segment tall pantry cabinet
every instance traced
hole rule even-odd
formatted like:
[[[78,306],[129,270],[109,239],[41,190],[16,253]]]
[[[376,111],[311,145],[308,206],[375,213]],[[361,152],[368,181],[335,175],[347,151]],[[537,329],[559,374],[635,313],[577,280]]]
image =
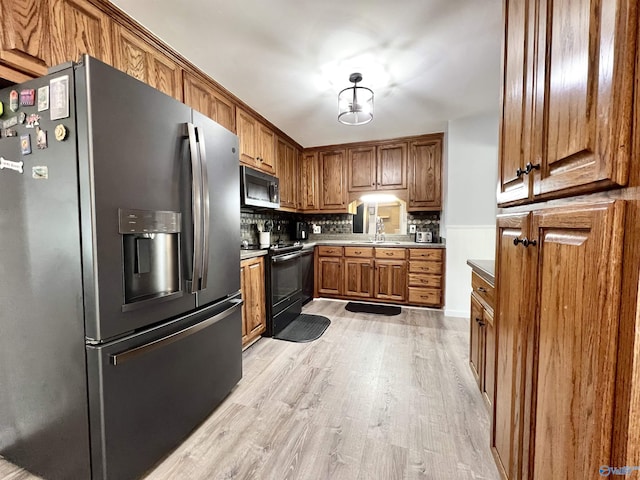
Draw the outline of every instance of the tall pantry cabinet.
[[[491,437],[492,450],[503,479],[551,479],[598,478],[600,469],[640,465],[640,442],[636,441],[640,425],[640,310],[638,303],[640,260],[640,169],[639,110],[638,0],[504,0],[502,114],[497,199],[501,209],[497,222],[496,265],[496,386]]]

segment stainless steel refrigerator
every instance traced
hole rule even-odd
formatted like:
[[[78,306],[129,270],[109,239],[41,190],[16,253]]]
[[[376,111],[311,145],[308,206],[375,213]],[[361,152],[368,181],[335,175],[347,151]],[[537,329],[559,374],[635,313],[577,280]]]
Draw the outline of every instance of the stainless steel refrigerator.
[[[51,69],[47,76],[0,90],[2,108],[0,138],[0,455],[48,479],[125,479],[139,477],[186,437],[217,406],[241,378],[241,309],[239,269],[239,180],[237,136],[195,110],[94,59],[84,56],[80,62]]]

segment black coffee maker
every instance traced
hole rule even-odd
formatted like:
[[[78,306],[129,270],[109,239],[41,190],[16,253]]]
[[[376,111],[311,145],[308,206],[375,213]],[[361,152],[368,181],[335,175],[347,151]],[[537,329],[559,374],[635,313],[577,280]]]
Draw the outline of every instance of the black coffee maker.
[[[293,230],[292,234],[295,240],[308,240],[309,236],[309,225],[305,222],[293,222]]]

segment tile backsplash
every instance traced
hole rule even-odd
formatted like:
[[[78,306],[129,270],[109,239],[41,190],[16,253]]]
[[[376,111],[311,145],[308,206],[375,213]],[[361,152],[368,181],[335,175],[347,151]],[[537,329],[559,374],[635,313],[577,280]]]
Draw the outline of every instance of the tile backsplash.
[[[291,232],[293,221],[303,221],[320,226],[322,231],[321,236],[315,235],[311,238],[320,238],[325,235],[342,235],[351,234],[353,230],[353,215],[347,214],[304,214],[273,211],[261,211],[257,212],[243,211],[241,215],[241,236],[240,241],[246,240],[252,245],[259,244],[258,228],[263,229],[266,221],[274,222],[271,237],[271,243],[288,242],[292,239]],[[431,231],[435,240],[440,237],[440,212],[416,212],[407,214],[407,226],[416,225],[417,231]]]

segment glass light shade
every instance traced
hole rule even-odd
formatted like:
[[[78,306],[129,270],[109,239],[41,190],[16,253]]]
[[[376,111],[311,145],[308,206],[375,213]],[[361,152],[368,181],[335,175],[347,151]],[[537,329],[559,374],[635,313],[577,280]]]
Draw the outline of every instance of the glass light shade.
[[[374,95],[371,89],[355,85],[344,89],[338,94],[338,105],[339,109],[338,120],[342,123],[348,125],[362,125],[370,122],[373,118],[373,99]]]

